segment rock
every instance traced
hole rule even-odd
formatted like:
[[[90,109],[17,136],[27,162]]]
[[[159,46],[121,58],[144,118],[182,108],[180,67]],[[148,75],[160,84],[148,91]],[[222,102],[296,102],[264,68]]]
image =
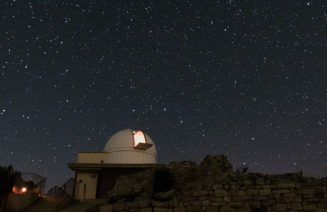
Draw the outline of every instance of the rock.
[[[239,196],[246,196],[247,194],[247,192],[243,191],[238,191],[237,194]]]
[[[295,188],[296,187],[294,183],[280,183],[275,186],[278,188]]]
[[[268,200],[262,201],[262,206],[271,206],[275,204],[276,203],[274,199],[270,199]]]
[[[263,178],[259,178],[255,180],[255,184],[258,185],[263,185],[265,182]]]
[[[239,210],[242,212],[251,212],[251,209],[248,204],[246,204]]]
[[[306,210],[315,210],[318,208],[314,205],[310,204],[305,204],[304,202],[303,207],[303,209]]]
[[[113,205],[104,205],[99,207],[99,212],[112,212],[113,210]]]
[[[274,211],[287,211],[287,208],[285,204],[277,204],[272,207]]]
[[[321,201],[317,203],[317,207],[319,208],[323,208],[327,209],[327,200],[326,199],[323,201]]]
[[[205,207],[203,208],[205,212],[219,212],[219,208],[217,207]]]
[[[211,206],[211,202],[208,200],[203,200],[201,205],[204,206]]]
[[[114,211],[118,211],[123,210],[126,208],[126,204],[123,202],[118,202],[120,203],[115,203],[113,206]]]
[[[212,186],[212,188],[213,190],[222,189],[224,186],[221,184],[216,184]]]
[[[215,190],[214,194],[215,194],[216,197],[223,197],[227,196],[227,194],[226,190]]]
[[[166,165],[162,164],[161,166],[169,169],[176,179],[174,188],[169,191],[154,194],[152,186],[152,177],[153,171],[142,172],[131,176],[119,178],[111,194],[116,198],[114,206],[110,205],[101,206],[99,210],[101,212],[121,211],[166,212],[199,212],[203,211],[214,212],[218,211],[239,212],[246,212],[263,210],[272,212],[283,211],[313,211],[326,212],[327,204],[327,179],[320,179],[308,178],[295,174],[273,175],[249,173],[233,173],[232,167],[225,156],[208,156],[203,160],[199,166],[192,162],[174,162]]]
[[[169,207],[168,202],[154,201],[152,201],[152,206],[157,207],[168,207],[168,205]]]
[[[291,205],[292,209],[297,210],[302,210],[303,208],[301,203],[292,203]]]
[[[187,206],[185,212],[201,212],[202,211],[202,207],[200,206],[189,206],[188,208]]]
[[[153,190],[152,176],[153,170],[147,170],[145,171],[139,172],[130,176],[120,176],[117,180],[113,189],[109,194],[109,199],[113,202],[115,202],[119,200],[125,199],[128,201],[133,201],[134,198],[142,196],[148,197],[152,194]]]
[[[141,212],[152,212],[152,208],[141,208]]]
[[[259,195],[267,195],[271,194],[271,190],[269,189],[264,189],[259,191]]]
[[[305,189],[301,189],[300,192],[302,194],[306,194],[311,195],[315,194],[315,189],[313,188],[307,188]]]
[[[173,209],[171,208],[157,207],[155,207],[154,210],[154,212],[173,212]]]
[[[185,208],[183,207],[175,207],[174,210],[174,212],[185,212]]]
[[[231,173],[233,172],[233,168],[232,166],[227,159],[227,157],[222,155],[209,155],[205,157],[205,159],[201,162],[200,167],[201,173],[205,175],[208,174],[226,174]]]
[[[235,202],[230,202],[229,205],[233,208],[242,208],[244,205],[245,204],[241,201],[233,201]]]
[[[276,194],[285,194],[291,192],[287,189],[276,189],[271,191],[273,192],[271,193]]]
[[[220,212],[230,212],[231,210],[232,209],[228,206],[223,206],[220,210]]]
[[[173,199],[175,196],[175,192],[174,190],[170,190],[170,191],[158,193],[154,194],[153,198],[156,200],[163,201],[167,201]]]
[[[252,194],[257,194],[260,192],[256,189],[249,189],[248,188],[247,193],[251,195]]]

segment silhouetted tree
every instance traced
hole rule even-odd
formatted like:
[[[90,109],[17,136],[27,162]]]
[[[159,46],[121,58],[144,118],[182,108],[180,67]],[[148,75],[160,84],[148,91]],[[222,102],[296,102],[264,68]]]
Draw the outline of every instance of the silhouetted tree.
[[[13,187],[15,183],[15,180],[19,177],[20,173],[14,170],[13,166],[9,165],[11,166],[5,167],[0,166],[0,211],[6,211],[5,205],[8,194],[11,192]]]

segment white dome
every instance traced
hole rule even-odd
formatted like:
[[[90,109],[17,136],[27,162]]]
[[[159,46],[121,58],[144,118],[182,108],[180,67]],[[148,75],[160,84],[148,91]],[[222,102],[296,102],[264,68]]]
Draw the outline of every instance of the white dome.
[[[157,154],[155,145],[151,138],[146,134],[141,131],[138,131],[129,129],[125,129],[120,131],[116,133],[109,139],[104,148],[104,152],[108,152],[108,157],[106,161],[109,163],[132,164],[139,164],[156,163]]]

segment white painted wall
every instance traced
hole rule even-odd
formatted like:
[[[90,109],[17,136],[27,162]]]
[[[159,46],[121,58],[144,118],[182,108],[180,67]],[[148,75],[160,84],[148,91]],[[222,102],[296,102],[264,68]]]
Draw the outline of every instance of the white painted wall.
[[[118,132],[113,135],[108,141],[105,146],[104,152],[108,152],[107,163],[130,164],[151,164],[156,163],[157,155],[155,144],[152,140],[147,134],[143,134],[145,140],[148,145],[153,145],[147,149],[141,149],[135,148],[134,131],[130,129],[126,129]]]
[[[81,201],[83,201],[87,199],[95,199],[96,197],[96,191],[97,187],[98,175],[96,172],[77,172],[76,178],[75,193],[75,199],[77,199]]]
[[[113,151],[108,153],[106,161],[109,161],[109,163],[122,164],[155,164],[156,162],[156,157],[152,154],[150,154],[144,151],[145,150],[141,150],[131,149],[133,150],[127,149],[121,149],[118,151]]]
[[[107,157],[108,153],[104,152],[86,152],[88,153],[83,152],[79,152],[77,156],[77,163],[101,163],[102,160],[104,164],[105,163],[107,162]]]

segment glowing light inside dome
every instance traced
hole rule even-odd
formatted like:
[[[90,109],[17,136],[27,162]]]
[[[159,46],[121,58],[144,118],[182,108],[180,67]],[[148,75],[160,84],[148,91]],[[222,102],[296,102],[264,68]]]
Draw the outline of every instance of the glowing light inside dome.
[[[141,131],[133,131],[134,139],[134,144],[135,148],[138,144],[142,143],[146,143],[145,137],[143,132]]]

